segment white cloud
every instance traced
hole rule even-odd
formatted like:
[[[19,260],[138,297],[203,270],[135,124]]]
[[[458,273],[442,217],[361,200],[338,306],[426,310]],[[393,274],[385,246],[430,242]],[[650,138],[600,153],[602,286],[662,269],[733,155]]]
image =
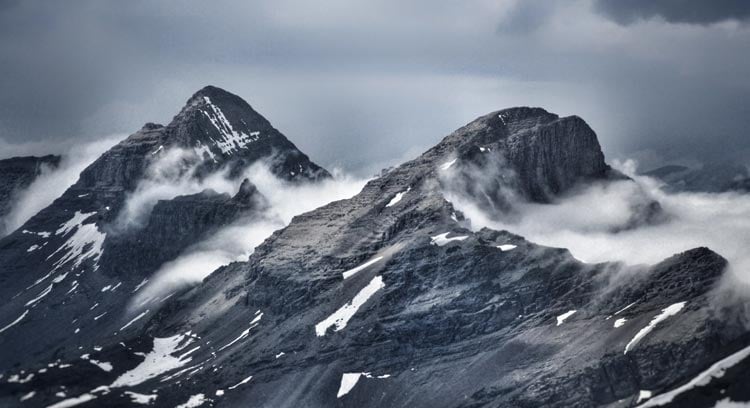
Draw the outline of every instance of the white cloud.
[[[41,210],[49,205],[66,190],[77,181],[81,172],[105,151],[125,137],[122,135],[113,135],[95,141],[70,147],[67,152],[63,153],[60,165],[55,169],[45,169],[39,177],[26,189],[19,194],[10,213],[6,216],[9,232],[16,229]]]
[[[166,177],[168,165],[161,161],[150,174],[162,175],[142,182],[126,206],[132,214],[142,214],[155,203],[155,199],[168,199],[178,195],[195,193],[207,188],[232,194],[236,193],[243,178],[248,178],[265,198],[269,206],[259,214],[253,214],[219,230],[210,237],[192,246],[176,259],[163,265],[131,302],[131,307],[140,308],[152,301],[157,301],[172,292],[188,285],[197,283],[221,266],[236,261],[246,260],[256,247],[274,232],[288,224],[294,216],[314,209],[333,201],[351,197],[360,191],[366,180],[349,177],[339,171],[334,171],[334,178],[317,183],[293,184],[277,178],[270,171],[265,163],[257,163],[245,170],[242,176],[232,180],[225,178],[222,171],[200,182],[194,180],[182,173],[174,178],[174,174]],[[174,163],[172,156],[166,163]],[[176,152],[174,157],[181,156]]]
[[[654,264],[680,252],[702,246],[708,247],[728,259],[732,270],[743,280],[750,281],[750,252],[746,251],[750,244],[750,195],[730,193],[720,194],[700,194],[690,193],[666,194],[653,179],[634,176],[632,163],[622,163],[617,166],[634,178],[636,182],[620,181],[604,185],[593,185],[578,193],[549,205],[517,203],[518,216],[511,219],[493,219],[465,197],[449,194],[445,195],[472,221],[472,228],[487,227],[512,231],[538,244],[569,249],[576,258],[586,262],[622,261],[627,264]],[[632,203],[643,199],[643,194],[658,201],[670,218],[666,222],[617,232],[616,228],[629,220],[633,213]]]

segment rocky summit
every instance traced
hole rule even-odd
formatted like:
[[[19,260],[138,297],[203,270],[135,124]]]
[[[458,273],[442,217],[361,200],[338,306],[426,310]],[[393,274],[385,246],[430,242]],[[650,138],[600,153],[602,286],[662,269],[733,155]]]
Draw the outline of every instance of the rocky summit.
[[[136,287],[148,281],[153,273],[192,245],[209,236],[219,228],[238,220],[256,216],[265,205],[265,199],[249,181],[242,182],[241,170],[264,161],[275,176],[289,183],[312,183],[330,177],[329,173],[312,162],[264,118],[239,97],[210,86],[197,91],[168,126],[148,124],[106,152],[82,172],[78,181],[61,196],[18,229],[0,241],[0,292],[5,300],[0,307],[0,322],[20,321],[12,329],[14,334],[0,336],[0,371],[25,363],[46,361],[63,352],[71,352],[84,344],[92,347],[101,333],[113,331],[127,323],[124,313]],[[220,173],[236,180],[239,187],[234,198],[208,190],[158,201],[146,213],[147,219],[132,223],[122,222],[129,201],[145,185],[196,182]],[[92,319],[82,318],[92,313]]]
[[[168,127],[149,125],[103,155],[64,196],[0,243],[3,296],[8,300],[0,310],[0,405],[37,407],[202,406],[229,407],[549,407],[714,406],[719,399],[748,399],[742,376],[750,355],[750,333],[741,306],[722,297],[728,261],[708,248],[694,248],[653,265],[587,264],[575,259],[567,249],[541,246],[511,232],[472,228],[472,222],[447,198],[459,194],[498,218],[513,213],[516,202],[549,203],[585,184],[631,181],[607,165],[595,133],[580,117],[559,117],[540,108],[513,108],[487,114],[452,133],[423,154],[370,180],[358,194],[297,216],[258,246],[247,260],[222,266],[200,284],[191,286],[145,310],[132,312],[122,307],[154,269],[210,230],[269,205],[248,181],[232,196],[206,191],[157,203],[140,229],[116,234],[106,228],[116,221],[128,193],[137,189],[154,156],[177,148],[194,150],[191,176],[199,178],[223,168],[231,175],[258,159],[273,156],[271,168],[279,179],[315,181],[329,176],[295,149],[278,159],[281,143],[271,141],[280,135],[235,96],[211,87],[198,92]],[[249,153],[257,142],[260,152]]]

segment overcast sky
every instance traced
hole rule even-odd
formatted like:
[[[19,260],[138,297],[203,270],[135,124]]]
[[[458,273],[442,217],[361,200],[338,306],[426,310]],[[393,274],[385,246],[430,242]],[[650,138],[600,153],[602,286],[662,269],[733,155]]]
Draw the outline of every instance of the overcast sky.
[[[0,155],[56,152],[71,144],[137,130],[145,121],[167,123],[194,91],[210,83],[242,96],[320,165],[364,173],[414,156],[469,120],[491,111],[517,105],[540,106],[562,115],[579,114],[595,129],[609,158],[637,157],[647,166],[663,160],[731,160],[750,165],[750,2],[745,0],[617,0],[357,1],[347,0],[315,1],[72,1],[0,0]]]

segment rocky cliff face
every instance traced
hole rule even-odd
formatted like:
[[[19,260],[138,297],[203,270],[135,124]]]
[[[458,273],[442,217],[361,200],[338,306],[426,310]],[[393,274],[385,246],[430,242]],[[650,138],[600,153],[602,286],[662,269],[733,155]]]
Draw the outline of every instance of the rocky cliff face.
[[[243,218],[256,216],[264,207],[264,198],[250,183],[244,183],[235,197],[215,194],[209,191],[185,197],[173,197],[157,203],[143,225],[122,229],[119,219],[129,198],[173,152],[180,151],[179,160],[170,162],[171,170],[192,181],[198,181],[222,171],[239,184],[242,169],[260,161],[266,161],[274,175],[291,183],[315,182],[330,176],[326,171],[313,163],[265,119],[239,97],[214,87],[206,87],[195,94],[168,126],[148,124],[105,153],[81,173],[79,180],[51,205],[40,212],[19,229],[0,241],[0,297],[7,299],[0,306],[0,327],[6,328],[0,336],[0,372],[22,364],[39,363],[73,351],[84,344],[92,347],[104,334],[117,332],[130,318],[125,315],[125,308],[133,296],[159,267],[222,227]]]
[[[52,170],[59,165],[61,157],[54,155],[49,155],[40,157],[31,156],[27,157],[17,157],[0,160],[0,236],[7,235],[9,226],[4,221],[4,219],[12,209],[12,206],[19,193],[26,188],[41,174],[44,169]]]
[[[738,379],[744,347],[750,341],[744,316],[735,304],[716,302],[727,261],[707,248],[696,248],[649,267],[582,263],[564,249],[542,247],[506,231],[468,230],[469,221],[445,198],[446,189],[456,187],[456,179],[486,174],[503,178],[498,191],[544,202],[581,182],[619,177],[605,165],[594,134],[579,118],[559,118],[540,109],[518,108],[490,114],[456,131],[426,153],[370,181],[359,194],[300,215],[261,244],[247,261],[233,263],[217,270],[200,285],[172,296],[158,312],[140,314],[90,341],[59,339],[82,348],[61,348],[54,356],[23,367],[6,364],[0,384],[0,402],[13,405],[33,391],[25,406],[131,406],[145,400],[157,406],[365,407],[594,406],[629,406],[665,400],[671,391],[676,396],[663,404],[708,406],[717,400],[685,398],[710,386],[726,372]],[[469,196],[501,209],[504,195],[466,187]],[[0,341],[16,338],[25,322],[21,319]],[[712,393],[737,399],[743,391],[738,385],[728,394]],[[176,200],[199,201],[215,199],[209,195]],[[60,322],[60,331],[69,330],[78,323]],[[711,366],[721,359],[723,370]],[[86,311],[81,321],[95,317]]]
[[[452,158],[447,157],[444,166],[448,169],[455,168],[442,179],[445,187],[458,193],[472,197],[484,209],[497,215],[511,210],[513,201],[529,201],[547,203],[579,183],[589,181],[624,178],[607,165],[595,134],[583,120],[577,117],[561,118],[542,109],[522,107],[495,112],[479,118],[450,135],[428,153],[452,152]]]

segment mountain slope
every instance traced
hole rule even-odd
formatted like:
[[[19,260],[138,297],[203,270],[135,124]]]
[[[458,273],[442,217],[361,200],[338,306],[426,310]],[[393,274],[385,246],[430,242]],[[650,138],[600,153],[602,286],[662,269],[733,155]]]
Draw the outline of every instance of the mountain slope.
[[[444,192],[461,186],[455,180],[488,173],[493,182],[461,191],[500,213],[509,193],[542,203],[582,182],[622,178],[607,167],[594,134],[580,118],[559,118],[540,109],[516,108],[487,115],[453,133],[429,151],[369,182],[359,194],[298,216],[258,247],[248,261],[233,263],[214,272],[203,284],[172,297],[156,315],[134,322],[128,330],[100,338],[100,348],[85,346],[81,352],[60,354],[61,361],[42,372],[8,373],[24,380],[1,384],[0,392],[10,404],[33,390],[37,392],[25,405],[132,406],[136,394],[161,406],[203,402],[215,406],[313,407],[558,406],[633,406],[643,391],[659,392],[682,384],[749,341],[741,313],[728,318],[713,303],[727,261],[706,248],[692,249],[653,266],[627,267],[617,264],[583,264],[566,250],[539,246],[506,231],[471,231],[467,220],[445,199]],[[64,395],[54,395],[64,385]]]
[[[313,163],[265,119],[239,97],[214,87],[207,87],[195,93],[168,126],[148,124],[106,152],[82,172],[78,181],[61,196],[16,231],[0,241],[0,295],[7,300],[0,307],[0,327],[6,327],[0,338],[0,371],[22,364],[46,361],[64,350],[76,350],[80,344],[94,345],[101,334],[115,332],[133,317],[125,313],[125,305],[159,267],[221,227],[244,218],[257,217],[264,207],[265,198],[249,183],[240,186],[242,170],[254,163],[267,161],[273,175],[292,183],[314,182],[331,176],[326,171]],[[188,197],[171,197],[149,208],[141,225],[122,224],[123,214],[127,214],[129,200],[136,195],[143,184],[161,176],[165,167],[170,178],[159,181],[165,183],[187,180],[196,183],[209,176],[226,174],[241,190],[234,199],[207,191]]]

